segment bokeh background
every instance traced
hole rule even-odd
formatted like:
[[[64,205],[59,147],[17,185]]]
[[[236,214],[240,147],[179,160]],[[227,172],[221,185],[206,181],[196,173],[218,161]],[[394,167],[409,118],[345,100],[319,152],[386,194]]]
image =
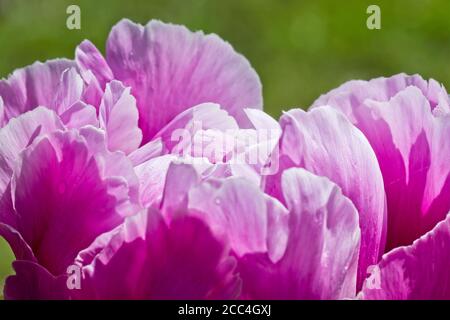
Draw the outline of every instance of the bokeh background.
[[[233,45],[236,50],[246,56],[260,75],[264,88],[265,110],[277,118],[285,110],[295,107],[306,108],[321,94],[348,80],[356,78],[367,79],[380,76],[386,76],[401,72],[419,73],[426,78],[434,78],[450,88],[450,0],[307,0],[90,0],[0,0],[0,77],[6,77],[15,69],[32,63],[58,57],[73,57],[76,45],[87,37],[103,51],[109,30],[116,22],[125,17],[144,24],[151,19],[159,19],[168,22],[183,24],[193,30],[202,30],[208,33],[216,33]],[[4,241],[0,239],[0,288],[6,275],[11,273],[10,265],[13,257]],[[368,30],[366,26],[367,15],[366,10],[370,4],[378,4],[381,9],[382,30]],[[81,30],[67,30],[66,25],[66,9],[72,3],[81,7]]]

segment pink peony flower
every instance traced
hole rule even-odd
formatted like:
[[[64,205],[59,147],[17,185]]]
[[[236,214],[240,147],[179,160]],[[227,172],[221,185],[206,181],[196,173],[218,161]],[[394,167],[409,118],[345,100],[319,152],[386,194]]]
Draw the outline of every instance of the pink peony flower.
[[[16,274],[7,278],[4,294],[7,299],[344,299],[348,298],[383,299],[450,298],[449,272],[450,250],[450,167],[448,163],[450,152],[450,99],[444,88],[432,80],[402,75],[368,81],[353,81],[319,98],[308,112],[296,109],[285,112],[278,122],[263,112],[260,80],[248,61],[217,36],[191,32],[183,27],[152,21],[144,27],[124,19],[112,29],[106,45],[106,58],[87,40],[77,47],[74,61],[54,60],[17,70],[6,80],[0,80],[0,235],[8,241],[17,259],[12,263]]]
[[[445,89],[434,80],[426,81],[419,76],[409,76],[401,74],[388,78],[381,78],[368,81],[351,81],[319,98],[312,106],[328,105],[340,110],[356,125],[367,138],[376,154],[383,177],[387,203],[387,237],[385,249],[381,248],[381,253],[386,253],[378,264],[380,288],[371,288],[367,282],[362,294],[366,298],[405,299],[450,299],[450,270],[448,266],[449,258],[447,249],[450,245],[448,214],[450,210],[450,127],[450,99]]]
[[[66,285],[67,271],[80,251],[86,249],[96,237],[119,227],[127,216],[131,216],[147,207],[159,205],[162,199],[162,190],[169,165],[177,156],[168,154],[179,144],[172,137],[175,130],[207,131],[239,130],[239,124],[250,125],[251,121],[263,121],[267,116],[260,116],[258,112],[246,115],[244,107],[261,107],[261,90],[258,77],[247,61],[216,36],[206,36],[201,33],[192,33],[183,27],[152,22],[145,28],[123,20],[112,31],[108,45],[108,64],[90,42],[83,42],[77,50],[75,62],[60,59],[33,65],[16,71],[6,80],[0,80],[0,110],[2,127],[0,131],[0,234],[11,244],[17,260],[13,265],[17,275],[8,278],[5,288],[5,298],[67,298],[71,296]],[[257,174],[254,170],[222,162],[215,164],[207,161],[196,167],[203,168],[203,177],[249,176],[253,180]],[[150,142],[142,146],[142,132],[138,125],[138,118],[147,132]],[[143,98],[150,90],[155,92],[137,107],[134,95]],[[163,87],[164,79],[179,79],[178,87],[172,82]],[[127,60],[117,60],[117,55],[128,50]],[[210,101],[222,103],[235,117],[216,104],[204,103]],[[134,57],[131,53],[140,47],[143,55]],[[192,130],[192,125],[197,120],[203,127]],[[180,59],[177,50],[184,50],[184,59]],[[114,75],[130,84],[131,88],[116,79]],[[143,71],[153,66],[155,70],[149,73]],[[143,33],[141,37],[133,37],[137,32]],[[133,63],[136,72],[129,71]]]

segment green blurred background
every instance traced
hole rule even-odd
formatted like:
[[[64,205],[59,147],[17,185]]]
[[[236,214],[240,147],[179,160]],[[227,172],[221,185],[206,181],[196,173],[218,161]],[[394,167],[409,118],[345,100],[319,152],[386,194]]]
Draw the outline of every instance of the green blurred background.
[[[216,33],[231,43],[235,49],[247,57],[260,75],[264,88],[265,110],[277,118],[282,111],[294,107],[307,107],[322,93],[350,79],[392,75],[401,72],[422,74],[426,78],[434,78],[450,87],[450,0],[444,0],[341,0],[221,0],[86,0],[82,1],[50,0],[0,0],[0,77],[5,77],[16,68],[30,64],[36,60],[45,60],[58,57],[73,57],[75,46],[85,38],[91,39],[103,52],[108,31],[121,18],[126,17],[143,24],[154,18],[169,22],[186,25],[193,30],[203,30],[208,33]],[[66,25],[66,7],[72,3],[81,7],[81,30],[67,30]],[[368,30],[366,26],[367,15],[366,10],[371,3],[381,6],[382,30]],[[0,239],[0,287],[5,275],[10,273],[11,253]]]

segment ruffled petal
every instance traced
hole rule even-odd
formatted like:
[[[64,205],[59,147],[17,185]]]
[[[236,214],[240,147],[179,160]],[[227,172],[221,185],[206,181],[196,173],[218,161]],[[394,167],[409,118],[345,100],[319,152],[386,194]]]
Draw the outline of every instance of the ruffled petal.
[[[145,207],[159,207],[161,203],[163,196],[166,180],[167,172],[171,163],[177,159],[176,156],[170,155],[164,155],[166,156],[157,157],[135,167],[135,171],[140,183],[140,198],[141,204]],[[183,187],[187,187],[181,177],[177,177],[178,185]],[[170,192],[175,192],[175,190],[171,190]]]
[[[302,169],[293,168],[283,172],[282,183],[283,194],[289,210],[289,236],[286,251],[278,262],[274,264],[265,254],[253,254],[244,256],[239,262],[239,269],[243,283],[243,297],[251,299],[333,299],[350,298],[355,295],[360,237],[360,230],[358,224],[358,213],[352,202],[343,195],[339,187],[324,177],[318,177]]]
[[[420,90],[430,103],[433,109],[437,107],[442,110],[448,110],[450,103],[450,99],[444,87],[440,85],[434,80],[426,81],[419,75],[413,75],[399,74],[388,78],[382,77],[370,80],[371,81],[355,80],[349,81],[325,94],[320,97],[314,102],[313,107],[328,105],[337,108],[345,113],[353,123],[358,123],[358,118],[355,113],[367,99],[381,102],[388,101],[392,98],[399,92],[409,87],[415,87]]]
[[[92,78],[89,73],[93,73],[92,74],[98,82],[99,86],[103,89],[105,89],[107,83],[113,80],[113,74],[105,59],[93,43],[88,40],[84,40],[76,49],[75,54],[75,61],[79,71],[83,77],[87,80]]]
[[[282,200],[283,197],[280,180],[284,169],[292,167],[301,167],[318,175],[327,177],[341,188],[344,195],[348,197],[355,205],[359,213],[359,221],[362,235],[358,274],[358,287],[362,284],[368,266],[376,263],[383,252],[386,228],[385,198],[382,175],[375,154],[367,140],[361,132],[347,120],[343,114],[329,107],[320,107],[307,112],[298,109],[294,109],[284,114],[280,121],[283,131],[280,143],[279,173],[273,176],[268,176],[265,182],[266,191]]]
[[[11,119],[6,126],[0,129],[0,197],[1,197],[10,181],[12,176],[13,169],[17,162],[19,155],[23,149],[33,142],[38,135],[44,134],[63,129],[64,126],[58,116],[52,111],[43,107],[40,107],[25,113],[14,119]]]
[[[124,215],[133,213],[133,209],[123,207],[130,201],[129,184],[124,175],[115,175],[122,163],[128,161],[122,153],[114,157],[115,168],[108,168],[108,157],[94,150],[95,143],[88,142],[89,134],[81,135],[75,131],[69,132],[60,132],[40,137],[22,153],[14,172],[11,184],[11,191],[18,228],[21,235],[31,248],[38,262],[53,274],[58,275],[64,272],[66,267],[76,256],[80,250],[85,248],[100,234],[112,229],[123,221]]]
[[[79,294],[79,298],[102,299],[204,299],[211,298],[220,299],[235,298],[239,290],[239,281],[233,273],[235,266],[234,259],[229,256],[227,247],[218,239],[213,236],[206,224],[202,220],[186,216],[180,216],[167,224],[158,211],[150,210],[128,218],[121,230],[113,235],[110,241],[102,251],[98,253],[91,263],[83,268],[82,290]],[[122,273],[127,275],[118,277]]]
[[[135,167],[147,161],[162,155],[165,153],[165,149],[161,139],[157,138],[149,142],[136,150],[135,150],[128,155],[129,158]]]
[[[51,108],[59,114],[63,113],[67,110],[74,104],[80,101],[82,98],[84,88],[84,84],[83,80],[77,72],[75,68],[71,68],[64,71],[61,76],[61,80],[54,94],[54,99],[52,103]]]
[[[443,220],[450,208],[450,167],[447,162],[450,158],[449,117],[444,115],[436,117],[432,112],[430,102],[421,90],[413,85],[400,91],[387,101],[379,101],[368,99],[353,109],[353,115],[356,119],[358,126],[369,140],[377,156],[383,176],[387,199],[388,214],[387,251],[398,246],[410,244],[416,239],[433,228],[437,222]]]
[[[209,180],[191,189],[188,196],[188,207],[192,214],[197,215],[206,221],[214,233],[226,236],[234,253],[240,257],[249,253],[267,252],[271,259],[277,261],[284,252],[287,240],[288,220],[287,210],[277,200],[266,195],[255,185],[242,178],[230,178],[223,180]]]
[[[45,106],[50,108],[53,104],[55,93],[58,89],[63,71],[74,66],[72,61],[64,59],[58,59],[45,62],[46,63],[37,62],[32,65],[22,69],[17,70],[6,80],[0,80],[0,95],[3,99],[5,110],[5,115],[8,120],[21,114],[31,110],[39,106]]]
[[[126,88],[118,81],[113,81],[106,85],[106,89],[100,107],[99,115],[100,125],[106,132],[108,142],[108,146],[111,151],[115,151],[120,150],[127,154],[135,150],[140,146],[142,138],[142,133],[138,126],[138,119],[139,117],[135,99],[130,93],[130,88]]]
[[[261,85],[258,76],[244,57],[236,53],[230,45],[215,35],[205,35],[201,32],[193,33],[184,27],[152,21],[144,27],[123,19],[112,30],[107,41],[107,60],[114,74],[115,78],[132,87],[132,93],[136,97],[140,116],[139,125],[143,132],[143,143],[147,142],[163,127],[178,114],[190,107],[207,102],[219,103],[242,125],[249,125],[242,108],[248,107],[262,109]]]
[[[235,119],[228,114],[220,105],[211,103],[204,103],[188,109],[179,114],[160,131],[156,134],[155,139],[158,138],[162,141],[165,147],[169,152],[181,155],[192,154],[191,146],[193,142],[195,134],[202,130],[214,129],[223,132],[227,130],[236,130],[239,128]]]
[[[93,106],[85,104],[85,103],[80,101],[75,103],[68,109],[60,115],[60,117],[65,126],[70,129],[79,129],[86,126],[93,126],[98,127],[98,121],[97,117],[96,110]]]
[[[445,220],[436,225],[434,229],[416,241],[411,246],[397,248],[386,254],[376,268],[374,268],[370,277],[366,280],[361,297],[365,299],[416,300],[422,300],[426,299],[435,300],[450,300],[450,214]]]

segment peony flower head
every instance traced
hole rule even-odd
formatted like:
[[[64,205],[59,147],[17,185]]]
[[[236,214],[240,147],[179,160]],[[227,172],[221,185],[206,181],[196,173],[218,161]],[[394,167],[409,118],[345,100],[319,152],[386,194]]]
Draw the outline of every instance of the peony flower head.
[[[392,299],[450,298],[449,272],[450,220],[450,99],[445,89],[434,80],[426,81],[419,76],[399,75],[367,81],[351,81],[320,97],[307,112],[296,108],[283,113],[278,122],[262,111],[261,82],[247,60],[219,37],[190,31],[184,27],[151,20],[145,27],[123,19],[112,29],[107,41],[105,58],[88,39],[76,48],[74,60],[57,59],[16,70],[8,79],[0,80],[0,234],[10,245],[17,259],[13,263],[15,274],[7,278],[3,295],[9,299]]]

